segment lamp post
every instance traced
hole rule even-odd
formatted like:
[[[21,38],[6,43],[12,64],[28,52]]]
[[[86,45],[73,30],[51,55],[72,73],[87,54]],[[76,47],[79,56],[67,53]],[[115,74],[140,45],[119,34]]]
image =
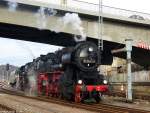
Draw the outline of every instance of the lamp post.
[[[6,81],[10,80],[9,79],[9,71],[10,65],[8,64],[6,64]]]
[[[128,102],[132,102],[132,82],[131,69],[131,58],[132,44],[132,39],[127,39],[125,40],[126,44],[127,58],[127,100]]]
[[[126,52],[127,54],[127,89],[126,92],[127,90],[126,94],[127,102],[132,102],[132,79],[131,72],[132,74],[131,69],[131,59],[132,45],[132,41],[134,40],[130,39],[127,39],[125,40],[126,44],[125,43],[126,47],[124,48],[119,49],[115,50],[112,50],[112,52],[113,54],[121,52]]]

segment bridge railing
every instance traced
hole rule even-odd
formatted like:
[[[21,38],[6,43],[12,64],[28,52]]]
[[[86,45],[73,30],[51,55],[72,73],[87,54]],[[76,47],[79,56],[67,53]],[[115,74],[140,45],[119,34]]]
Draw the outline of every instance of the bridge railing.
[[[116,15],[117,16],[121,16],[133,18],[142,20],[146,19],[150,19],[150,14],[141,12],[128,10],[119,8],[112,7],[104,5],[102,7],[103,13],[108,14]],[[99,8],[99,4],[96,4],[82,1],[78,0],[68,0],[68,5],[66,6],[71,7],[69,6],[76,8],[87,10],[97,12],[98,14]]]
[[[134,11],[118,8],[112,7],[104,5],[102,7],[103,13],[107,14],[111,14],[112,15],[125,17],[130,18],[144,20],[150,19],[150,14],[146,13],[138,12],[139,11]],[[99,9],[99,4],[91,3],[78,0],[49,0],[50,3],[64,6],[65,7],[71,8],[80,9],[93,12],[98,13]]]

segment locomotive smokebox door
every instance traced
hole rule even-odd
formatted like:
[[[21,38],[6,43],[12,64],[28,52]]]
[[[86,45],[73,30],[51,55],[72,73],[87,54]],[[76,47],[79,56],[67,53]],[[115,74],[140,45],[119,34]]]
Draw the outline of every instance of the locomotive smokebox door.
[[[82,70],[83,71],[92,71],[96,69],[98,65],[97,63],[98,61],[98,54],[97,47],[94,43],[90,42],[82,42],[78,44],[75,48],[74,56],[74,60],[78,68]]]

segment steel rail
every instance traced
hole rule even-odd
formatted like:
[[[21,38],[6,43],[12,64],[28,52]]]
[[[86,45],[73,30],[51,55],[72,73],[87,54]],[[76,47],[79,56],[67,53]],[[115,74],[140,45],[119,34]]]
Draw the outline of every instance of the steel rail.
[[[16,110],[13,109],[5,105],[1,104],[0,105],[0,112],[9,112],[10,111],[12,113],[16,113]]]
[[[100,103],[101,104],[93,104],[91,105],[79,103],[70,102],[63,100],[58,99],[53,97],[43,97],[45,96],[34,97],[26,96],[21,93],[15,92],[17,91],[12,91],[5,89],[1,90],[1,92],[8,94],[9,94],[22,97],[25,98],[37,100],[47,102],[49,102],[62,105],[67,106],[78,108],[87,110],[92,111],[103,113],[150,113],[149,111],[141,110],[139,109],[135,109],[124,107],[112,105]]]

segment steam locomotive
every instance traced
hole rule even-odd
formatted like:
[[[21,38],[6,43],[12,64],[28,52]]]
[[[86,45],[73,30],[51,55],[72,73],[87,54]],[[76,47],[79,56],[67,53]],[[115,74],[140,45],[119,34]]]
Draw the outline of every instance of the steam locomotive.
[[[79,42],[75,47],[72,47],[64,48],[53,53],[49,53],[46,55],[42,55],[39,57],[33,60],[33,62],[28,63],[25,65],[20,67],[18,73],[19,77],[19,89],[23,91],[30,90],[35,91],[39,95],[53,96],[63,98],[70,101],[81,102],[83,102],[91,99],[95,101],[95,102],[99,102],[101,100],[101,96],[108,90],[107,80],[104,80],[104,76],[99,74],[97,70],[98,66],[98,49],[95,43],[84,41],[83,42]]]

